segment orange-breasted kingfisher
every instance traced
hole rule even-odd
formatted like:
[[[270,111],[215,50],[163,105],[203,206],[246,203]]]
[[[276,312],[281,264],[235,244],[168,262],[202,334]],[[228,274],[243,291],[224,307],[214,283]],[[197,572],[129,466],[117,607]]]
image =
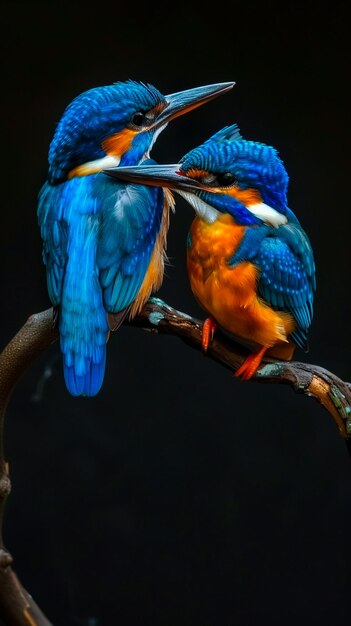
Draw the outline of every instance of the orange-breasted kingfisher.
[[[187,250],[187,266],[192,292],[199,303],[209,316],[204,323],[202,335],[202,347],[207,350],[217,325],[250,348],[250,354],[234,375],[248,381],[255,373],[265,354],[288,360],[292,358],[296,346],[308,351],[307,337],[313,314],[313,302],[315,287],[315,266],[312,248],[307,235],[287,203],[288,174],[282,161],[273,147],[257,142],[243,139],[236,124],[222,129],[201,145],[187,153],[177,165],[142,165],[109,172],[118,179],[165,187],[179,192],[197,212],[189,232]]]
[[[38,217],[43,243],[43,257],[46,269],[49,296],[58,313],[58,323],[66,386],[72,395],[93,396],[100,390],[104,377],[107,341],[109,334],[109,314],[113,314],[113,331],[118,327],[126,316],[135,317],[147,299],[162,284],[170,203],[160,189],[118,182],[101,173],[104,168],[137,164],[146,159],[158,135],[171,120],[197,107],[232,88],[235,83],[221,83],[199,87],[164,96],[152,85],[128,81],[91,89],[77,96],[66,109],[57,126],[49,151],[48,178],[39,195]]]

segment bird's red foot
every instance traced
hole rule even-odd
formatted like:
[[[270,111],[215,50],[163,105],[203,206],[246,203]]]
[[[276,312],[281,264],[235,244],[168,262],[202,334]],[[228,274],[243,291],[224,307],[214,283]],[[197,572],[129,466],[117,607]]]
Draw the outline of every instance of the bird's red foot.
[[[203,323],[202,330],[202,350],[207,353],[208,348],[212,341],[217,327],[217,325],[213,317],[207,317]]]
[[[262,360],[267,349],[266,347],[262,347],[257,353],[250,354],[245,360],[239,369],[235,372],[234,376],[242,379],[243,380],[248,380],[252,378],[256,372]]]

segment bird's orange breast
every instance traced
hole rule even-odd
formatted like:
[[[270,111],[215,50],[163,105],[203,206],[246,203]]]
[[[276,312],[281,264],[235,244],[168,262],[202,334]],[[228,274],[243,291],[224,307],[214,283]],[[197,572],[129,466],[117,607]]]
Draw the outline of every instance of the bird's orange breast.
[[[224,329],[247,341],[270,347],[279,342],[286,342],[288,333],[292,332],[294,325],[292,316],[282,312],[276,312],[257,295],[257,286],[260,269],[250,262],[243,262],[232,268],[228,263],[243,239],[247,227],[237,225],[229,214],[222,214],[214,223],[208,223],[198,217],[193,221],[190,231],[191,240],[187,255],[187,267],[192,290],[196,298],[205,310],[212,315]]]

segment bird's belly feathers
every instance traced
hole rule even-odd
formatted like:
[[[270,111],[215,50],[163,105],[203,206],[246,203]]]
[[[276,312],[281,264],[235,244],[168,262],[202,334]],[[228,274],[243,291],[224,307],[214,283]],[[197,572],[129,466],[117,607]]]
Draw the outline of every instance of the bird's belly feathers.
[[[251,262],[244,262],[230,268],[228,261],[233,255],[245,234],[245,227],[235,224],[230,215],[224,215],[211,225],[198,218],[194,220],[190,232],[190,243],[187,256],[187,267],[192,291],[203,308],[212,315],[225,330],[245,340],[267,346],[272,346],[279,342],[287,342],[287,336],[294,328],[293,318],[289,314],[275,311],[257,295],[257,284],[260,270]]]

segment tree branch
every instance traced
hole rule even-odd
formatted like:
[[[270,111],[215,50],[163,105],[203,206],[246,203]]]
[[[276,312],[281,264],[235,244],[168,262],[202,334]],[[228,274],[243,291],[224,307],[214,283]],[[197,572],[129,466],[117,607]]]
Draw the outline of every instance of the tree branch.
[[[4,454],[3,438],[4,418],[7,405],[12,392],[19,378],[38,356],[48,348],[59,337],[53,322],[53,309],[49,309],[36,315],[32,315],[0,355],[0,617],[7,626],[52,626],[31,597],[22,586],[12,568],[12,557],[3,545],[2,524],[6,499],[10,491],[10,480]],[[331,415],[342,437],[351,443],[351,384],[343,381],[332,373],[318,366],[294,361],[289,362],[266,358],[260,366],[252,382],[287,384],[295,391],[315,398]],[[174,335],[180,338],[193,348],[201,350],[202,322],[176,310],[157,298],[153,298],[148,301],[140,315],[128,324],[153,332]],[[243,348],[218,331],[206,355],[233,371],[241,365],[247,354]]]
[[[31,316],[13,339],[5,348],[0,355],[0,617],[7,626],[51,626],[51,624],[41,611],[33,599],[23,587],[12,568],[13,559],[4,546],[2,532],[3,519],[6,500],[11,488],[7,464],[4,455],[4,443],[3,438],[5,413],[10,396],[19,378],[38,356],[57,338],[57,334],[53,327],[53,310],[50,309],[36,315]]]
[[[292,387],[295,392],[314,397],[330,414],[334,420],[341,436],[351,441],[351,384],[343,381],[335,375],[327,370],[318,366],[295,361],[282,361],[275,359],[265,358],[252,379],[253,382],[286,384]],[[202,322],[176,310],[157,298],[151,298],[146,304],[140,315],[129,323],[134,326],[138,326],[150,331],[174,335],[178,336],[194,349],[201,350],[201,342]],[[227,337],[218,330],[214,339],[207,352],[207,356],[234,372],[242,364],[248,353],[242,346]]]

